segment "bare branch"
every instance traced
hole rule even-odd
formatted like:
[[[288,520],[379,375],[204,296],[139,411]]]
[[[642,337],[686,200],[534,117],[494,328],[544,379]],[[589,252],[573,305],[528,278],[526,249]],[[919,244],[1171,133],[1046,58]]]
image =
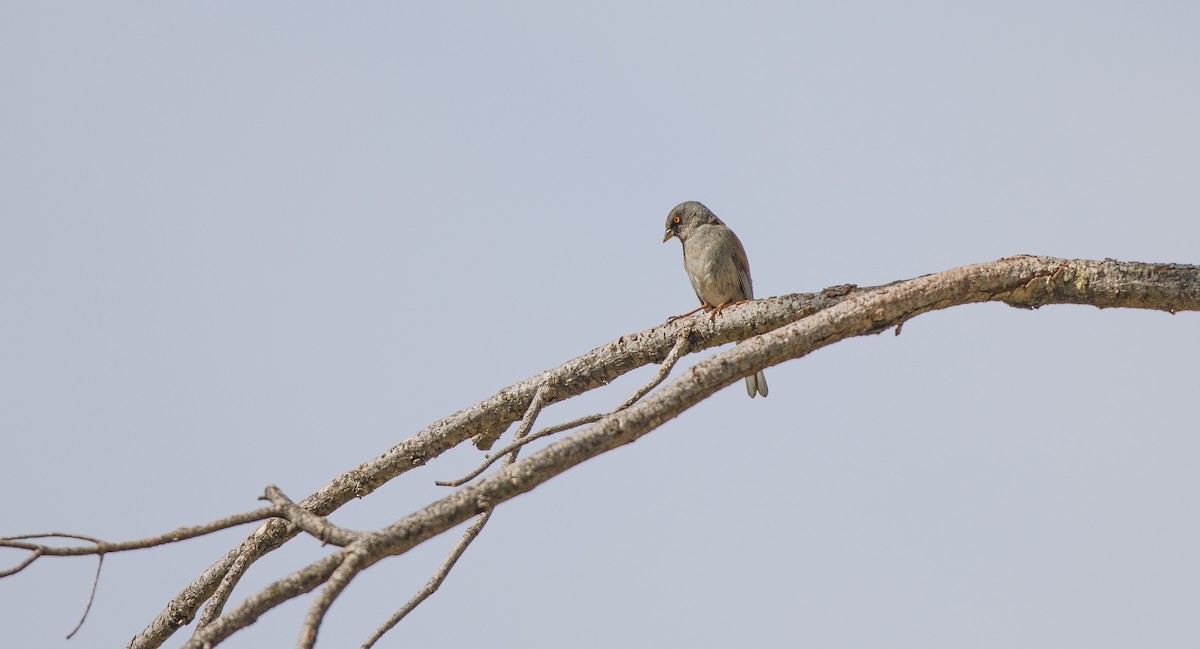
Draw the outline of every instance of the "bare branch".
[[[12,569],[0,572],[0,578],[6,577],[21,571],[40,557],[48,554],[47,549],[59,549],[35,544],[26,544],[19,542],[28,539],[51,538],[70,538],[89,541],[97,545],[103,543],[98,539],[84,535],[70,533],[53,532],[49,533],[29,534],[0,538],[0,546],[31,550],[31,554],[24,560]],[[94,600],[103,564],[104,553],[97,552],[98,561],[87,603],[79,621],[65,638],[69,640],[79,631],[86,619]]]
[[[551,426],[529,435],[521,440],[515,441],[510,445],[516,449],[523,446],[536,439],[568,430],[597,421],[607,415],[607,413],[596,413]],[[493,460],[502,457],[513,450],[507,447],[493,454]]]
[[[549,427],[531,435],[522,437],[518,436],[507,446],[487,457],[484,463],[465,476],[453,481],[439,481],[435,483],[439,486],[457,487],[467,483],[480,475],[499,459],[507,454],[511,453],[531,442],[546,436],[595,422],[612,413],[610,412],[590,415]],[[686,334],[680,336],[661,365],[658,373],[655,378],[641,388],[612,412],[623,410],[642,398],[665,379],[681,357],[686,354],[690,344],[688,336]]]
[[[285,577],[271,584],[248,598],[232,610],[201,628],[182,646],[186,649],[206,649],[220,643],[236,631],[254,622],[261,614],[290,599],[311,591],[327,581],[343,560],[343,553],[339,551]]]
[[[276,485],[268,485],[262,498],[271,501],[279,511],[281,516],[285,518],[307,533],[325,543],[344,547],[361,538],[364,534],[336,526],[323,517],[317,516],[295,504]]]
[[[86,535],[62,532],[50,532],[46,533],[40,533],[19,535],[4,537],[0,537],[0,545],[4,545],[6,541],[20,541],[29,539],[48,538],[69,538],[88,541],[95,544],[103,542],[96,538]],[[18,547],[14,544],[8,547]]]
[[[676,322],[625,337],[556,368],[501,391],[493,397],[433,425],[375,459],[343,475],[299,504],[321,517],[355,497],[363,497],[387,481],[473,436],[497,435],[510,423],[549,405],[604,384],[641,365],[666,359],[685,329],[693,351],[740,339],[743,343],[707,359],[641,401],[482,479],[370,536],[360,570],[387,556],[403,553],[415,545],[534,487],[590,458],[637,439],[726,386],[758,370],[801,356],[848,337],[878,333],[923,313],[962,304],[995,300],[1027,309],[1060,302],[1176,311],[1200,309],[1200,268],[1195,266],[1085,261],[1037,257],[1018,257],[957,269],[871,289],[840,287],[815,295],[790,295],[731,306],[714,322]],[[267,524],[239,549],[226,555],[172,601],[163,612],[130,646],[157,647],[213,593],[236,561],[247,565],[298,533],[296,526],[276,520]],[[318,586],[335,570],[338,560],[329,556],[263,590],[197,632],[187,647],[216,643],[281,602]],[[531,408],[539,390],[545,402]]]
[[[418,605],[434,593],[446,579],[450,571],[468,547],[478,536],[494,512],[494,508],[486,508],[467,530],[436,572],[420,591],[382,625],[376,631],[363,646],[369,648]],[[514,441],[504,452],[498,453],[493,457],[505,456],[505,467],[515,463],[521,445],[530,438],[524,436],[532,426],[545,396],[544,385],[536,394],[519,428],[514,435]]]
[[[281,508],[280,515],[289,522],[284,523],[277,519],[260,526],[249,538],[211,567],[205,575],[218,570],[223,570],[215,587],[198,621],[195,633],[197,633],[213,620],[220,616],[233,590],[258,556],[257,552],[276,525],[285,526],[290,530],[306,528],[308,533],[325,542],[343,546],[353,541],[360,533],[338,528],[322,518],[295,504],[274,485],[268,485],[265,496]],[[175,629],[190,622],[190,618],[185,620],[160,614],[154,623],[131,641],[132,646],[149,633],[170,635]],[[194,582],[189,588],[198,584]]]
[[[19,535],[0,538],[0,546],[32,551],[28,557],[12,569],[0,572],[0,579],[21,571],[42,556],[79,556],[93,554],[97,555],[98,561],[90,593],[83,613],[78,623],[66,637],[70,639],[78,632],[87,618],[94,600],[103,564],[104,554],[149,548],[199,537],[249,522],[271,518],[280,514],[276,507],[270,507],[234,515],[199,526],[182,527],[164,534],[137,540],[114,543],[108,543],[90,536],[72,533],[59,532]],[[28,539],[70,538],[92,542],[92,546],[57,547],[26,542]]]
[[[383,623],[362,646],[362,649],[369,649],[389,631],[421,603],[435,592],[445,580],[451,570],[470,544],[475,540],[489,519],[493,511],[489,509],[483,512],[466,531],[457,544],[436,572],[417,594]]]
[[[849,337],[880,333],[920,314],[962,304],[995,301],[1028,308],[1054,303],[1084,303],[1175,311],[1200,309],[1200,267],[1019,257],[947,271],[854,293],[837,304],[777,330],[757,336],[701,362],[657,392],[638,403],[459,490],[375,534],[361,570],[384,557],[401,554],[420,543],[541,484],[588,459],[638,439],[724,387],[762,369],[796,358]],[[257,595],[213,624],[222,624],[223,635],[248,624],[266,609],[260,606],[268,600]],[[714,327],[756,317],[763,304],[753,303],[731,307]],[[329,561],[329,557],[308,567],[313,570]]]
[[[200,526],[182,527],[167,533],[142,539],[113,543],[109,543],[84,535],[57,532],[4,537],[0,537],[0,547],[9,547],[37,551],[46,556],[76,556],[113,553],[159,546],[202,536],[247,523],[276,517],[281,515],[273,506],[226,517]],[[94,544],[89,546],[57,547],[22,542],[26,539],[49,538],[55,537],[70,538],[89,541]]]
[[[434,423],[376,458],[335,478],[327,485],[298,504],[318,516],[326,516],[352,499],[364,497],[392,479],[428,461],[476,435],[497,435],[524,414],[538,387],[547,383],[555,389],[545,405],[550,405],[604,385],[645,364],[662,362],[683,330],[689,331],[691,350],[698,351],[774,329],[846,299],[857,289],[848,285],[827,289],[819,294],[788,295],[757,301],[757,311],[751,320],[726,318],[708,327],[694,329],[686,322],[670,323],[625,336],[550,370],[505,388],[492,397]],[[274,519],[257,530],[242,545],[223,556],[173,598],[150,624],[129,642],[128,649],[152,649],[160,646],[166,639],[192,620],[200,606],[208,600],[201,623],[206,624],[219,616],[235,584],[254,562],[295,536],[300,530],[288,522]]]
[[[463,485],[477,477],[493,465],[496,461],[538,439],[600,420],[609,413],[597,413],[552,426],[514,441],[501,449],[489,455],[484,462],[470,473],[454,481],[438,481],[434,483],[439,486],[454,487]]]
[[[330,577],[325,587],[315,599],[306,616],[301,631],[300,638],[297,644],[298,649],[312,649],[315,643],[320,626],[326,613],[333,602],[344,590],[360,570],[360,565],[363,554],[356,548],[352,547],[343,551],[344,559]]]
[[[677,341],[661,364],[656,377],[637,391],[613,412],[624,410],[637,402],[665,380],[680,358],[688,353],[691,345],[687,332],[678,337]]]
[[[219,617],[233,590],[248,570],[257,556],[257,551],[263,539],[267,537],[276,521],[270,521],[260,526],[252,535],[210,568],[201,576],[205,585],[211,583],[212,575],[216,575],[219,581],[210,596],[195,629],[197,633],[213,620]],[[179,618],[160,615],[152,626],[143,631],[143,635],[153,629],[173,632],[175,628],[190,622],[190,616],[172,628]],[[179,597],[185,595],[198,586],[197,582],[193,582]],[[171,605],[163,613],[171,612]],[[133,640],[137,641],[142,636],[138,636]],[[288,529],[299,529],[292,526]]]

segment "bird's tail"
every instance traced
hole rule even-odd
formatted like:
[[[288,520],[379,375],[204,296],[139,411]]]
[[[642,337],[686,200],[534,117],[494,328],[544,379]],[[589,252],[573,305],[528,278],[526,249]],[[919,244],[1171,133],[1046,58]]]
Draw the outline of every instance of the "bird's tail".
[[[752,398],[758,395],[764,396],[764,398],[768,396],[768,387],[763,372],[759,371],[755,375],[749,376],[745,378],[746,387],[748,395]]]

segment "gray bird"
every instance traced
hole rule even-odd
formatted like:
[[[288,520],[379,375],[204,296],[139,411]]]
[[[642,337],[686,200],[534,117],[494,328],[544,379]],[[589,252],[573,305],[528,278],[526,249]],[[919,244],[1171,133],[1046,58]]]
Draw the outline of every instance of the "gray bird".
[[[725,306],[753,298],[752,283],[748,261],[744,248],[734,233],[704,205],[696,201],[687,201],[676,206],[667,217],[664,242],[674,237],[681,240],[685,269],[696,294],[701,303],[700,307],[680,317],[691,315],[701,310],[709,311],[713,319]],[[752,398],[759,394],[766,397],[769,391],[762,371],[745,379],[748,394]]]

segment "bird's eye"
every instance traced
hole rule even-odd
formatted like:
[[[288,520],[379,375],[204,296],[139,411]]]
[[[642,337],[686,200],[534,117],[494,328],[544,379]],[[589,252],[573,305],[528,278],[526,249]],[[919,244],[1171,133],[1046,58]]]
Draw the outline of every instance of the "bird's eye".
[[[675,224],[680,224],[681,222],[681,217],[679,216],[674,216],[671,221]]]

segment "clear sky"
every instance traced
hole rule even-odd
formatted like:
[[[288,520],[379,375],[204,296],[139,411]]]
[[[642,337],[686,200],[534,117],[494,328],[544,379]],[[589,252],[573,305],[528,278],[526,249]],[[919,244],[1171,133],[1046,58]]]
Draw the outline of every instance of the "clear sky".
[[[810,291],[837,283],[877,284],[1018,253],[1200,264],[1200,3],[1071,2],[705,3],[3,3],[0,16],[0,535],[64,529],[120,541],[251,509],[268,482],[298,499],[425,426],[514,382],[695,306],[676,242],[660,243],[666,212],[683,199],[702,200],[737,232],[748,251],[758,296]],[[379,646],[493,646],[1195,647],[1200,636],[1200,441],[1196,414],[1200,316],[1053,306],[1033,312],[982,304],[919,317],[894,335],[850,341],[768,370],[771,398],[749,401],[738,383],[637,443],[589,463],[502,507],[443,587]],[[251,529],[171,547],[109,557],[91,616],[75,641],[64,641],[86,600],[94,559],[45,559],[0,585],[0,645],[15,647],[122,647],[189,581]],[[426,580],[459,530],[360,576],[329,613],[319,647],[356,646]],[[445,493],[433,485],[475,466],[480,454],[464,447],[335,514],[335,522],[360,529],[384,525]],[[264,617],[226,647],[291,646],[308,597]],[[647,368],[595,395],[546,411],[543,424],[618,404],[653,372]],[[305,540],[257,565],[240,594],[329,552]]]

